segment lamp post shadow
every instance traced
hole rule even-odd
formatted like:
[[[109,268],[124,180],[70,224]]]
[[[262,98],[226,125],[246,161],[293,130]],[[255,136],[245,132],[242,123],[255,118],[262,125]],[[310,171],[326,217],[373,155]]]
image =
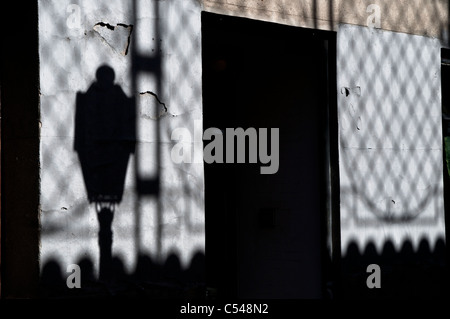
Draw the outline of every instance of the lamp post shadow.
[[[78,91],[76,101],[74,150],[77,152],[81,167],[89,204],[94,202],[99,224],[100,274],[100,281],[109,282],[112,278],[112,245],[113,239],[112,224],[115,212],[115,208],[122,200],[128,163],[131,155],[135,152],[136,136],[135,99],[127,97],[120,86],[114,83],[115,75],[114,71],[109,65],[101,65],[96,72],[96,79],[85,93]]]

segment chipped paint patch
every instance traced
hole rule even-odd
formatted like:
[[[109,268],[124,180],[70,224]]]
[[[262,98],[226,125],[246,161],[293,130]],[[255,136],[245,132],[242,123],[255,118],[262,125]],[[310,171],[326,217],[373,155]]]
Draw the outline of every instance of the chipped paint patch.
[[[128,25],[119,23],[115,26],[111,25],[107,23],[100,22],[95,24],[93,28],[106,44],[107,44],[115,51],[123,56],[127,55],[131,39],[132,29],[133,31],[133,25]]]

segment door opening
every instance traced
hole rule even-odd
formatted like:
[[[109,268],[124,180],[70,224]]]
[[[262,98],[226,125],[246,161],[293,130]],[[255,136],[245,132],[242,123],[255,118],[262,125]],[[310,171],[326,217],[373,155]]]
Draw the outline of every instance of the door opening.
[[[443,174],[444,194],[445,224],[446,234],[447,239],[449,235],[449,228],[450,220],[449,216],[450,208],[450,97],[448,88],[450,85],[450,49],[441,48],[441,77],[442,99],[442,123],[443,145],[443,166],[444,170]],[[448,261],[450,256],[449,251],[447,247],[446,256]]]
[[[205,163],[206,249],[207,284],[217,290],[217,297],[260,298],[326,298],[331,275],[331,262],[340,249],[337,239],[339,226],[333,203],[332,171],[335,167],[330,160],[337,152],[329,145],[336,145],[333,122],[336,96],[331,62],[335,57],[335,34],[234,17],[202,13],[204,130],[213,127],[225,132],[227,128],[279,129],[278,150],[278,170],[273,174],[260,174],[261,163],[249,163],[247,154],[246,163]],[[251,138],[245,140],[248,151]],[[269,151],[275,151],[273,145],[268,145]],[[224,139],[224,152],[229,141]]]

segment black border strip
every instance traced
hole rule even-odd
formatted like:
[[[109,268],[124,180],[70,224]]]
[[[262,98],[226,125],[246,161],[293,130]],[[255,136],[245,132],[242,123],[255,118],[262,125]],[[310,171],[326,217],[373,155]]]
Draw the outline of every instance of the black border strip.
[[[38,1],[20,2],[3,1],[0,8],[1,16],[1,68],[1,129],[2,133],[1,140],[1,187],[2,195],[1,208],[2,214],[1,233],[2,249],[1,254],[2,266],[2,298],[29,298],[37,296],[37,285],[39,278],[39,63],[38,40]]]

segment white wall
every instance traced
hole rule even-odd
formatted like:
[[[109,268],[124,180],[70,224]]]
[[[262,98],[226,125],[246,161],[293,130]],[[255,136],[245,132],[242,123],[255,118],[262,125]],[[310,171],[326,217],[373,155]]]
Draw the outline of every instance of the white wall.
[[[399,249],[405,241],[410,241],[415,248],[422,239],[426,239],[432,248],[436,240],[445,237],[443,197],[443,165],[441,115],[440,44],[437,39],[348,25],[340,25],[337,38],[337,79],[338,99],[340,194],[342,248],[344,256],[349,242],[356,242],[361,252],[370,241],[380,250],[388,239]]]
[[[135,96],[137,101],[138,159],[129,163],[123,202],[117,207],[113,223],[113,255],[120,257],[130,273],[134,270],[137,254],[144,253],[161,262],[172,252],[178,255],[183,266],[188,266],[193,253],[204,250],[204,192],[203,163],[175,164],[170,157],[172,131],[178,127],[185,127],[193,133],[202,131],[201,71],[201,40],[200,5],[193,0],[150,1],[138,0],[135,18],[131,1],[41,0],[39,4],[41,119],[40,159],[41,167],[41,267],[52,257],[59,261],[62,269],[86,256],[94,261],[94,267],[98,272],[98,224],[94,207],[88,203],[78,158],[73,148],[75,103],[76,92],[85,92],[94,79],[96,69],[105,62],[114,69],[117,83],[129,97]],[[338,29],[337,68],[342,250],[352,241],[356,241],[362,250],[368,242],[374,242],[380,250],[388,238],[399,248],[406,239],[416,245],[424,237],[432,244],[445,235],[443,200],[440,68],[440,44],[437,39],[342,24]],[[162,62],[160,79],[149,73],[138,74],[135,87],[132,86],[132,51],[123,55],[127,32],[119,27],[113,32],[95,25],[99,23],[134,25],[131,40],[135,53],[150,57],[155,56],[155,41],[160,41]],[[160,197],[150,196],[138,197],[135,188],[135,175],[153,178],[159,172],[161,181]],[[156,104],[150,96],[138,94],[147,91],[156,92],[168,109],[157,125],[152,113]],[[201,154],[201,143],[192,142],[197,154]],[[156,167],[155,152],[160,154],[160,166]],[[160,34],[156,34],[155,23],[160,23]],[[157,214],[158,206],[163,220],[158,221]],[[161,225],[161,234],[157,232],[157,222]],[[158,233],[162,244],[158,250]],[[155,5],[160,7],[156,17]]]
[[[204,192],[203,163],[189,164],[174,164],[170,157],[172,131],[177,127],[202,130],[201,71],[201,41],[200,6],[196,1],[184,0],[161,1],[137,0],[135,17],[131,1],[43,0],[39,2],[39,18],[41,130],[40,148],[41,180],[40,200],[41,204],[41,267],[50,259],[56,259],[64,272],[68,264],[77,263],[83,256],[91,259],[97,273],[99,256],[98,237],[98,223],[94,205],[89,205],[78,158],[73,148],[74,132],[75,98],[77,92],[85,92],[94,80],[96,69],[103,64],[109,64],[115,71],[116,84],[120,85],[128,97],[136,96],[137,104],[137,161],[133,157],[129,163],[123,200],[117,207],[113,222],[113,256],[120,257],[129,273],[135,269],[137,253],[148,255],[156,261],[163,262],[169,253],[176,253],[183,267],[187,267],[194,253],[204,251]],[[133,52],[148,57],[155,57],[156,40],[160,42],[162,78],[157,78],[151,73],[139,73],[133,88],[132,76]],[[135,188],[135,175],[152,178],[160,173],[160,196],[139,196]],[[169,110],[160,118],[158,126],[154,115],[154,107],[160,107],[151,96],[138,94],[147,91],[155,92]],[[124,55],[129,30],[116,24],[134,25],[129,53]],[[101,26],[99,22],[115,26],[114,32]],[[160,156],[159,168],[155,157],[158,152]],[[161,233],[157,232],[157,223],[161,224]],[[162,217],[158,222],[158,206]],[[158,249],[158,233],[162,242]],[[159,22],[159,34],[154,26]],[[196,143],[197,153],[202,144]],[[158,15],[154,9],[159,6]]]

